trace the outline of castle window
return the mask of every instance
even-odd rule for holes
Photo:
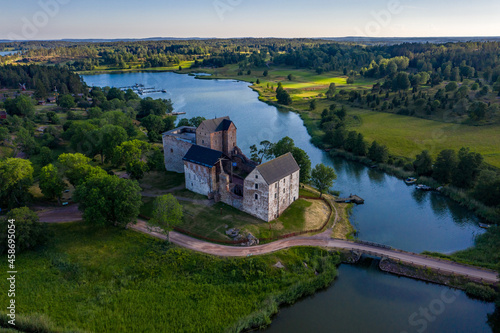
[[[255,175],[255,178],[258,179],[258,175]]]
[[[255,189],[258,189],[258,184],[255,184]]]
[[[274,197],[277,198],[277,194],[276,192]]]
[[[170,149],[171,153],[173,153],[173,149],[172,148]]]
[[[276,183],[275,186],[275,188],[278,188],[278,183]]]
[[[296,199],[296,197],[294,197],[293,200],[294,202]]]
[[[255,200],[258,200],[258,194],[255,194]]]
[[[202,140],[202,143],[204,143],[204,140]]]
[[[283,193],[285,193],[285,188],[283,188]]]

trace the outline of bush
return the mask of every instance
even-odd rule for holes
[[[50,237],[50,233],[46,224],[39,223],[39,219],[37,215],[27,207],[23,207],[14,209],[8,213],[6,218],[0,220],[0,253],[6,253],[8,248],[8,219],[15,219],[15,235],[16,253],[29,249],[32,249],[45,244]]]
[[[467,283],[465,287],[465,290],[466,294],[472,297],[477,298],[481,300],[491,302],[495,300],[496,294],[495,290],[492,288],[488,286],[474,283]]]

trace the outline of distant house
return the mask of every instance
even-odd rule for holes
[[[41,100],[37,101],[37,104],[40,105],[45,105],[46,103],[46,101],[44,100]]]
[[[48,97],[46,101],[49,103],[56,103],[56,97]]]
[[[5,111],[0,111],[0,119],[6,119],[7,117],[7,112]]]

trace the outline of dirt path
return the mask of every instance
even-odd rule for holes
[[[495,283],[499,281],[497,273],[493,271],[474,267],[403,251],[378,247],[373,245],[359,243],[331,238],[332,229],[330,228],[319,234],[311,236],[300,236],[276,241],[271,243],[249,247],[228,246],[205,242],[176,232],[170,232],[170,241],[180,246],[196,251],[219,256],[234,257],[242,257],[252,255],[259,255],[273,252],[295,246],[315,246],[357,251],[381,257],[385,257],[420,266],[448,273],[463,275],[482,280]],[[52,223],[72,222],[83,220],[77,204],[65,206],[37,212],[41,222]],[[163,234],[149,230],[145,221],[139,219],[137,224],[128,226],[132,229],[162,239],[167,238]]]
[[[462,265],[448,261],[407,252],[397,250],[382,248],[375,246],[330,238],[331,229],[320,234],[312,236],[302,236],[279,240],[271,243],[249,247],[228,246],[210,243],[187,236],[174,231],[170,233],[170,241],[175,244],[185,247],[192,250],[213,255],[231,257],[243,257],[253,255],[259,255],[273,252],[295,246],[315,246],[357,251],[383,257],[399,260],[403,262],[437,270],[444,272],[467,276],[486,281],[497,283],[499,280],[496,272],[471,266]],[[148,231],[145,221],[139,220],[136,225],[128,226],[133,229],[153,236],[162,239],[166,239],[165,235],[155,232]]]
[[[40,222],[50,223],[54,223],[73,222],[82,220],[82,215],[78,208],[78,204],[72,204],[66,206],[37,211],[37,213],[40,219]]]

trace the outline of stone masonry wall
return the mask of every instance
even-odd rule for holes
[[[193,192],[208,196],[208,194],[212,192],[217,190],[217,186],[215,176],[215,167],[211,168],[206,167],[190,162],[184,161],[184,168],[186,188],[187,189]]]
[[[267,184],[257,169],[254,169],[245,179],[244,183],[243,192],[243,210],[251,215],[252,215],[267,222],[269,221],[269,188]]]
[[[176,138],[172,136],[163,136],[163,144],[165,164],[166,170],[175,172],[180,173],[184,173],[184,167],[183,158],[192,145],[193,144]]]

